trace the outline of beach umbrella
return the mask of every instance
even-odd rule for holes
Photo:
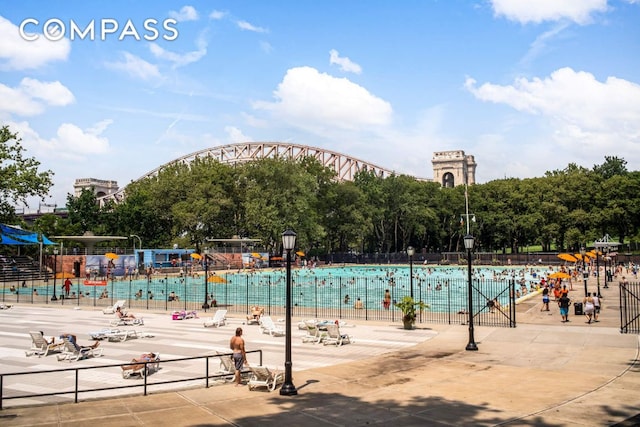
[[[227,281],[223,277],[215,275],[211,275],[207,280],[207,282],[212,283],[226,283]]]
[[[305,255],[306,254],[302,251],[297,251],[296,254],[301,257],[304,257]]]
[[[200,254],[196,253],[191,253],[190,256],[191,258],[199,260],[203,258],[202,257]]]
[[[547,277],[551,278],[555,278],[568,279],[571,277],[568,273],[564,272],[554,272]]]
[[[578,259],[574,256],[568,253],[561,253],[557,255],[560,259],[571,262],[576,262]]]
[[[117,254],[110,252],[104,254],[107,259],[114,260],[119,258],[119,256]]]
[[[251,253],[250,255],[255,258],[262,259],[262,255],[258,253]]]

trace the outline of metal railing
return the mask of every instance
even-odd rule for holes
[[[115,385],[104,387],[82,387],[86,383],[92,383],[90,376],[95,376],[96,371],[125,367],[133,362],[95,366],[76,367],[60,369],[9,373],[0,374],[0,410],[4,409],[4,402],[8,400],[21,399],[30,399],[44,397],[73,395],[73,402],[78,404],[81,394],[89,394],[123,389],[142,388],[142,394],[146,397],[149,388],[169,384],[204,380],[204,387],[209,388],[212,380],[228,379],[232,374],[220,372],[212,373],[211,364],[211,359],[218,361],[223,357],[231,357],[232,353],[220,353],[215,355],[199,356],[154,361],[134,362],[138,364],[145,363],[145,372],[150,364],[166,365],[174,363],[180,363],[193,360],[204,360],[204,367],[193,376],[162,380],[154,375],[142,375],[142,383],[138,383],[122,385]],[[20,383],[29,383],[29,378],[35,376],[42,377],[50,374],[52,383],[55,381],[57,391],[44,393],[30,393],[20,394],[17,389],[12,389],[11,379],[20,378]],[[259,358],[259,366],[263,361],[263,355],[262,350],[253,350],[245,352],[248,354],[257,353]],[[73,379],[72,387],[68,386],[69,379]],[[65,375],[66,372],[73,372],[74,376]]]

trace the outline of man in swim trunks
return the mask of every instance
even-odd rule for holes
[[[568,294],[562,294],[558,300],[559,310],[560,308],[560,313],[562,318],[562,322],[569,322],[568,317],[570,302],[571,301],[567,295]]]
[[[235,368],[235,380],[236,386],[241,386],[241,371],[244,365],[248,365],[247,358],[246,360],[245,344],[244,340],[242,336],[243,329],[239,327],[236,329],[235,336],[231,337],[230,344],[230,348],[233,353],[232,357],[234,362]]]

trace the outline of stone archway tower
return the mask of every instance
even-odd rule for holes
[[[441,186],[451,188],[455,186],[466,184],[470,185],[475,184],[475,177],[476,163],[473,155],[466,155],[463,150],[456,150],[452,151],[447,151],[435,152],[432,159],[433,171],[433,181],[441,184]]]
[[[119,188],[118,187],[117,181],[96,179],[94,178],[83,178],[81,179],[76,179],[74,185],[74,193],[75,197],[79,197],[84,189],[88,189],[93,191],[97,198],[103,197],[117,192]]]

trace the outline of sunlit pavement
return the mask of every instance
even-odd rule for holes
[[[570,323],[561,323],[556,303],[550,303],[551,312],[540,312],[540,297],[534,297],[519,304],[517,328],[475,327],[478,352],[464,351],[468,338],[468,325],[421,324],[415,331],[404,331],[399,323],[359,322],[344,330],[355,342],[340,347],[301,343],[302,330],[293,329],[293,373],[298,395],[289,397],[226,384],[165,392],[151,390],[150,396],[126,395],[121,390],[108,396],[76,404],[31,402],[29,407],[17,407],[15,401],[5,401],[0,416],[0,424],[9,426],[28,425],[237,425],[241,426],[292,425],[308,426],[365,425],[423,426],[428,425],[481,425],[592,426],[613,425],[638,414],[640,406],[639,336],[619,334],[618,284],[602,290],[604,306],[598,323],[587,324],[583,316],[570,315]],[[257,325],[242,325],[243,315],[230,313],[230,323],[220,328],[203,328],[201,318],[173,322],[167,313],[144,313],[145,326],[138,328],[155,336],[115,343],[103,341],[105,357],[71,363],[57,362],[54,356],[27,358],[23,352],[30,347],[29,330],[43,330],[47,336],[67,331],[78,333],[81,343],[88,342],[88,332],[107,327],[109,318],[100,311],[28,306],[20,306],[0,311],[2,372],[120,363],[146,351],[160,352],[162,360],[227,351],[228,341],[237,326],[243,326],[248,349],[263,349],[265,366],[283,369],[284,338],[261,334]],[[173,378],[194,368],[187,363],[177,367],[162,368],[156,375]],[[122,383],[119,370],[103,373],[96,381]],[[27,390],[57,387],[54,383],[24,385]],[[580,285],[569,295],[575,300],[582,300]]]

